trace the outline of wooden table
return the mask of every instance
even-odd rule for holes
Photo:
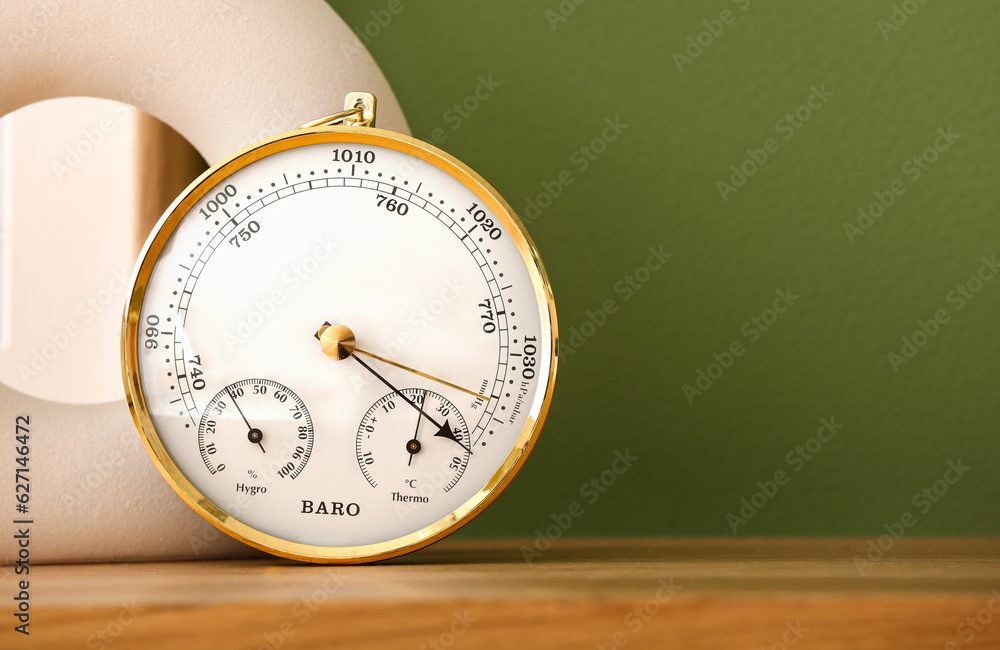
[[[865,558],[868,539],[699,539],[561,540],[529,563],[524,560],[521,540],[445,541],[414,555],[373,566],[334,567],[305,565],[271,558],[229,561],[33,566],[31,637],[11,632],[9,587],[0,647],[35,648],[413,648],[751,648],[1000,648],[1000,539],[908,539],[897,540],[881,559],[858,567],[856,556]],[[4,585],[12,585],[9,567]]]

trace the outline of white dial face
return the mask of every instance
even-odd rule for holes
[[[471,179],[431,164],[428,153],[393,139],[328,132],[287,138],[280,147],[258,150],[252,162],[239,158],[201,184],[184,214],[175,211],[152,240],[137,277],[148,275],[144,292],[135,286],[129,312],[138,316],[126,347],[126,365],[136,367],[140,401],[154,430],[143,433],[158,440],[173,466],[214,506],[255,531],[297,544],[341,548],[383,544],[435,526],[439,531],[468,514],[498,482],[498,471],[516,466],[545,410],[554,356],[549,297],[528,243],[498,202]]]

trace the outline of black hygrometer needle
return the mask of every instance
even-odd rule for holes
[[[247,436],[249,441],[259,445],[263,453],[267,453],[266,452],[262,444],[263,432],[259,429],[252,426],[247,419],[232,392],[227,387],[227,392],[231,399],[248,428],[248,432]]]

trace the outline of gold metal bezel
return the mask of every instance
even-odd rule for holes
[[[506,201],[481,177],[460,161],[431,145],[399,133],[363,126],[299,128],[253,144],[214,165],[191,184],[172,204],[160,219],[142,250],[132,277],[123,319],[122,342],[122,367],[127,401],[142,441],[157,468],[174,490],[200,515],[223,532],[254,547],[282,557],[318,563],[347,564],[377,561],[401,555],[424,547],[446,536],[469,522],[496,498],[520,470],[535,444],[547,416],[555,385],[559,347],[555,306],[550,284],[536,247],[521,221]],[[371,144],[411,155],[444,171],[470,189],[501,221],[514,241],[530,275],[541,317],[541,335],[550,338],[549,371],[541,403],[536,399],[514,446],[498,470],[486,484],[456,510],[432,524],[396,539],[361,546],[327,547],[298,543],[264,533],[243,523],[211,502],[188,479],[166,451],[152,422],[145,399],[138,370],[139,320],[147,285],[154,266],[164,246],[185,215],[210,191],[235,172],[267,156],[290,149],[319,143]]]

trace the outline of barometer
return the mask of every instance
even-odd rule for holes
[[[446,153],[408,136],[375,128],[376,99],[368,93],[350,93],[341,112],[249,146],[208,169],[168,209],[145,244],[131,280],[122,333],[123,374],[131,412],[149,455],[170,485],[199,514],[227,534],[272,554],[311,562],[354,563],[388,558],[426,546],[464,525],[496,498],[521,468],[536,441],[549,408],[556,374],[558,343],[553,296],[537,250],[511,207],[476,173]]]

